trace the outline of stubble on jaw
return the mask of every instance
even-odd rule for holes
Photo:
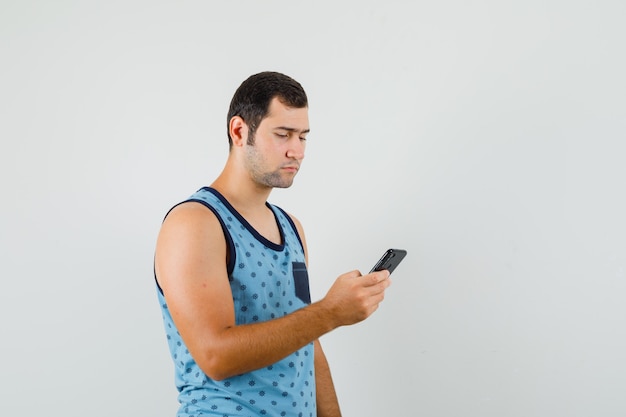
[[[266,171],[267,167],[266,161],[263,155],[257,151],[256,145],[246,145],[245,157],[246,167],[253,181],[259,185],[271,188],[289,188],[293,183],[293,176],[286,178],[283,175],[280,168],[269,172]]]

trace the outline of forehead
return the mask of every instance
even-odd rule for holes
[[[270,104],[267,115],[261,122],[261,124],[267,124],[269,128],[280,127],[285,127],[302,131],[309,130],[308,107],[298,108],[289,107],[285,105],[277,98],[273,98]]]

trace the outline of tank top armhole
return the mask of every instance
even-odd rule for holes
[[[188,199],[173,206],[167,213],[164,218],[165,219],[173,209],[182,204],[189,202],[195,202],[200,203],[212,211],[217,218],[221,225],[226,242],[227,246],[228,260],[227,269],[227,273],[230,278],[234,269],[235,264],[236,260],[236,254],[234,244],[226,226],[222,219],[216,210],[209,204],[205,201],[200,199]],[[154,265],[153,264],[155,282],[160,293],[163,294],[162,288],[160,286],[157,279],[156,272]]]
[[[217,210],[206,201],[199,199],[189,199],[184,202],[194,202],[202,204],[210,210],[211,210],[218,220],[222,228],[225,239],[227,246],[228,259],[227,268],[227,273],[229,277],[232,275],[236,261],[236,253],[233,241],[231,236],[222,218],[219,214]]]
[[[305,251],[303,243],[297,228],[291,217],[281,208],[277,206],[273,205],[273,207],[277,208],[284,216],[287,220],[291,226],[299,242],[302,249],[302,253],[305,254]]]

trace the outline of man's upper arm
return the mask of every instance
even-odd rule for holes
[[[221,331],[235,325],[235,317],[231,291],[228,278],[226,260],[227,246],[221,224],[212,211],[198,203],[186,203],[178,206],[171,211],[163,223],[157,242],[155,261],[155,269],[158,282],[163,291],[170,312],[180,334],[196,362],[202,367],[204,357],[209,351]]]

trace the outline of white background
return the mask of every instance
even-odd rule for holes
[[[233,92],[248,75],[265,70],[278,70],[299,79],[309,94],[311,129],[304,166],[291,190],[277,190],[270,199],[301,219],[307,232],[313,299],[320,299],[338,274],[354,269],[368,270],[388,246],[409,250],[379,311],[369,321],[322,337],[345,416],[626,416],[626,184],[626,3],[620,0],[440,1],[229,1],[0,1],[0,176],[2,195],[0,223],[1,416],[173,416],[178,405],[152,274],[152,255],[160,221],[168,208],[210,182],[221,170],[227,155],[226,110]]]

